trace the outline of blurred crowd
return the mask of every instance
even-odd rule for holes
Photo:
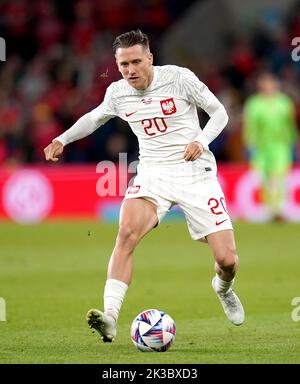
[[[243,137],[244,137],[243,111],[246,100],[253,94],[258,92],[258,79],[261,73],[272,73],[279,80],[280,90],[291,98],[295,106],[295,114],[298,133],[300,137],[300,95],[299,91],[300,81],[300,56],[298,61],[292,60],[292,52],[295,47],[292,43],[293,38],[300,37],[300,1],[298,0],[287,13],[280,12],[278,8],[269,9],[253,18],[247,24],[248,30],[246,34],[240,30],[240,34],[224,36],[224,45],[227,49],[227,53],[222,60],[216,63],[211,61],[207,63],[199,61],[195,64],[194,71],[201,74],[201,78],[218,97],[224,105],[229,115],[229,123],[221,134],[210,146],[219,161],[243,162],[249,160]],[[300,145],[299,138],[294,150],[294,162],[300,162]]]
[[[107,86],[120,77],[115,64],[111,46],[116,35],[139,27],[150,36],[152,50],[156,56],[155,64],[159,65],[159,38],[167,28],[178,20],[193,1],[176,2],[169,0],[132,0],[88,1],[7,0],[0,3],[0,36],[6,40],[6,62],[0,62],[0,165],[39,162],[44,162],[43,148],[55,137],[71,126],[78,118],[98,105],[102,100]],[[300,119],[300,64],[291,60],[291,39],[300,35],[300,6],[296,6],[287,17],[279,14],[274,28],[274,16],[261,18],[247,37],[226,36],[227,53],[223,60],[214,63],[196,60],[189,65],[219,98],[227,109],[230,117],[228,126],[211,147],[219,161],[245,162],[245,152],[242,140],[242,114],[243,104],[248,95],[255,91],[255,80],[259,71],[266,69],[274,72],[281,80],[283,90],[291,96],[295,103],[298,123]],[[119,119],[113,119],[92,135],[67,147],[63,162],[96,162],[104,159],[118,161],[119,152],[129,152],[129,161],[138,157],[137,141],[127,125]],[[201,113],[200,118],[204,123],[207,116]],[[295,160],[300,158],[295,150]]]

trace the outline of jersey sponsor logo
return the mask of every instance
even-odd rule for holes
[[[150,96],[149,98],[145,98],[141,99],[142,102],[147,105],[152,103],[152,99]]]
[[[128,189],[128,194],[133,194],[138,193],[139,189],[140,189],[140,185],[136,185],[134,186],[130,186]]]
[[[217,220],[215,223],[216,226],[220,225],[229,219],[225,219],[223,220],[218,222]]]
[[[161,100],[160,102],[162,110],[164,114],[165,115],[169,115],[173,114],[177,111],[175,103],[173,98],[168,98],[170,99]]]
[[[128,117],[136,113],[137,113],[137,111],[133,111],[135,112],[125,113],[126,117]]]

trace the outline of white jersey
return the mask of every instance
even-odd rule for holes
[[[227,123],[223,118],[227,116],[223,107],[209,89],[189,69],[171,65],[164,66],[153,66],[154,76],[149,88],[142,90],[137,90],[131,86],[123,79],[113,83],[108,87],[103,102],[96,108],[89,113],[89,122],[91,126],[87,128],[80,120],[66,132],[57,138],[64,144],[88,135],[111,118],[117,116],[128,122],[138,139],[140,152],[139,156],[140,164],[148,166],[154,165],[166,166],[185,162],[184,157],[185,146],[196,139],[204,145],[204,152],[198,160],[203,162],[203,166],[210,166],[215,170],[216,166],[214,157],[207,145],[217,136]],[[213,113],[221,110],[221,117],[216,114],[216,119],[207,124],[203,132],[200,127],[197,112],[197,107],[203,108],[211,117]]]

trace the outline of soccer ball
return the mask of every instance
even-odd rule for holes
[[[175,340],[176,328],[174,321],[167,313],[156,309],[150,309],[142,312],[133,320],[131,328],[131,338],[135,346],[141,351],[148,351],[163,352],[168,350]]]

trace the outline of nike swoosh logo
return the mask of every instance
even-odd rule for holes
[[[138,111],[136,111],[129,113],[125,113],[126,117],[128,117],[136,113]]]
[[[216,220],[215,225],[217,226],[222,224],[223,223],[229,219],[225,219],[225,220],[218,222]]]

